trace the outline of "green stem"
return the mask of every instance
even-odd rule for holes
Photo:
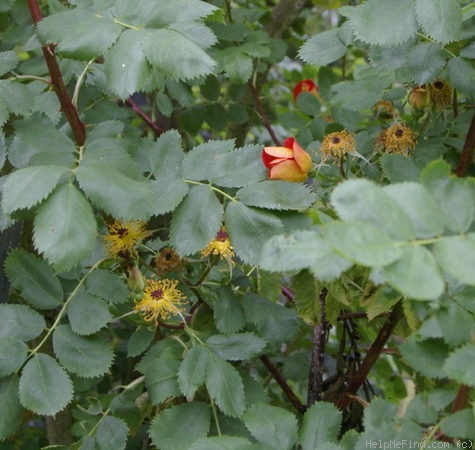
[[[42,347],[60,323],[61,320],[67,309],[69,303],[72,300],[91,272],[95,270],[105,259],[101,259],[92,266],[89,270],[78,283],[74,290],[71,293],[61,308],[55,321],[39,344],[30,352],[29,358],[35,355]]]
[[[417,35],[421,38],[430,42],[433,43],[437,44],[437,41],[433,39],[428,36],[424,35],[423,33],[417,32]],[[456,57],[456,55],[444,47],[441,48],[452,57]]]
[[[218,435],[219,436],[223,435],[222,434],[219,421],[218,419],[216,407],[214,400],[210,397],[210,403],[213,415],[214,420],[215,422]]]
[[[111,19],[116,23],[120,25],[130,29],[139,30],[143,28],[142,26],[136,26],[123,22],[120,20],[116,18]],[[100,17],[102,16],[97,16]]]
[[[191,184],[195,185],[199,185],[208,187],[212,190],[222,195],[232,201],[235,202],[237,201],[236,197],[231,196],[225,192],[209,183],[204,183],[196,181],[185,179],[184,180],[185,182]]]

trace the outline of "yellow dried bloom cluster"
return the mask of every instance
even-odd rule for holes
[[[322,142],[320,149],[323,154],[322,160],[326,160],[330,156],[336,159],[340,159],[348,153],[352,153],[356,151],[356,142],[354,134],[349,132],[346,129],[341,131],[335,132],[329,134],[325,136]]]
[[[443,80],[436,80],[428,86],[431,101],[437,111],[442,111],[448,108],[452,104],[453,98],[453,89],[451,85],[447,82]]]
[[[416,142],[414,132],[408,127],[403,124],[396,123],[378,135],[373,143],[375,149],[378,151],[385,149],[387,153],[390,153],[406,155],[415,148]]]
[[[133,255],[136,253],[135,246],[148,236],[149,232],[145,228],[145,221],[131,220],[126,221],[114,220],[111,224],[107,225],[108,230],[104,238],[104,245],[107,253],[112,257],[128,255]]]
[[[183,266],[183,262],[179,255],[170,247],[165,247],[160,250],[154,261],[156,270],[158,275],[161,275],[178,270]]]

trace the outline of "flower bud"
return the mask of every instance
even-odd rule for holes
[[[424,109],[429,106],[430,102],[430,94],[425,84],[414,88],[413,88],[409,94],[408,99],[409,104],[416,109],[420,110]]]
[[[298,95],[303,92],[307,92],[313,95],[318,99],[320,99],[319,90],[318,85],[313,82],[312,80],[308,79],[299,82],[294,86],[293,91],[293,97],[294,101],[297,101]]]
[[[136,267],[135,265],[128,269],[128,271],[129,275],[127,281],[128,287],[133,291],[141,291],[144,289],[145,285],[145,280],[140,270],[137,266]]]

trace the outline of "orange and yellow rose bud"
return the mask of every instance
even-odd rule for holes
[[[310,155],[305,150],[304,151],[293,137],[289,137],[284,142],[284,147],[278,147],[274,146],[268,147],[264,147],[262,154],[262,160],[264,164],[268,169],[268,178],[275,180],[282,180],[294,182],[300,182],[305,181],[312,166],[312,160]]]
[[[296,84],[293,90],[293,97],[294,101],[297,101],[297,98],[299,94],[303,92],[307,92],[313,95],[318,99],[320,99],[319,90],[318,86],[312,80],[308,79],[300,81]]]
[[[416,109],[420,110],[424,109],[429,106],[430,102],[430,94],[428,89],[426,85],[421,85],[413,88],[409,94],[408,99],[409,104]]]

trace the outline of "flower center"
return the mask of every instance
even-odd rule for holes
[[[222,242],[226,241],[227,238],[228,240],[228,236],[227,232],[221,230],[217,233],[216,238],[216,240]]]
[[[153,299],[158,300],[162,298],[163,296],[163,290],[161,289],[157,289],[153,291],[152,290],[151,294],[150,294]]]
[[[402,137],[404,133],[404,131],[403,130],[399,128],[399,130],[398,128],[395,132],[396,137]]]
[[[444,85],[443,82],[439,81],[437,81],[434,83],[434,87],[438,89],[443,89]]]
[[[332,138],[332,143],[335,144],[339,144],[341,142],[341,138],[337,136],[336,136]]]
[[[118,235],[121,239],[122,238],[128,234],[128,229],[126,228],[120,228],[116,231],[117,237]]]

